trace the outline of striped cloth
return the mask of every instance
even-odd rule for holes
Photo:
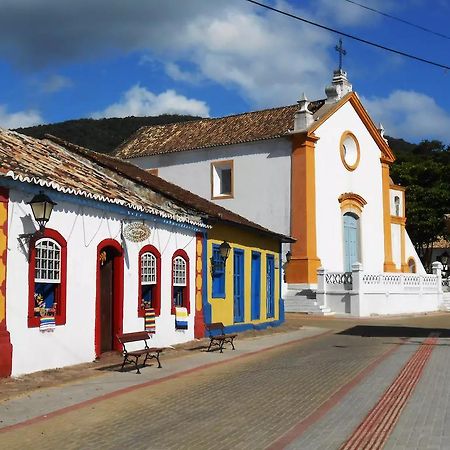
[[[39,330],[42,332],[53,332],[56,326],[55,320],[55,316],[42,316],[40,319],[40,323]]]
[[[146,332],[154,334],[156,330],[155,329],[155,309],[153,308],[145,308],[145,330]]]
[[[188,327],[188,315],[187,308],[185,307],[175,307],[175,328],[178,329],[187,329]]]

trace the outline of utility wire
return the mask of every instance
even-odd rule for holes
[[[432,61],[401,51],[388,47],[376,43],[338,30],[309,20],[301,17],[278,9],[264,4],[254,0],[244,0],[248,2],[280,14],[326,30],[368,45],[402,56],[418,61],[448,70],[450,70],[450,66]]]
[[[410,22],[406,20],[389,14],[368,6],[357,2],[352,0],[343,0],[352,4],[373,12],[394,20],[401,22],[412,27],[414,27],[428,33],[430,33],[443,38],[450,40],[450,36],[446,35],[424,27],[420,25]]]

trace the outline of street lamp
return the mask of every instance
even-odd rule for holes
[[[441,254],[441,261],[444,267],[446,267],[448,263],[448,261],[449,255],[447,251],[445,251],[445,252]]]
[[[288,251],[286,254],[286,261],[289,263],[292,257],[292,255],[291,251]]]
[[[210,258],[211,266],[211,271],[213,275],[217,269],[218,271],[223,263],[223,267],[225,267],[226,261],[229,255],[231,248],[231,247],[225,240],[219,247],[219,254],[222,261],[219,261],[215,260],[213,256]]]
[[[56,204],[46,195],[41,191],[36,195],[28,203],[31,207],[35,221],[38,223],[40,231],[43,231],[46,225],[50,218],[53,208]]]

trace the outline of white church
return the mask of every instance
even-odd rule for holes
[[[323,314],[332,312],[357,316],[422,312],[438,310],[443,303],[440,264],[434,263],[433,274],[426,274],[405,228],[405,188],[394,184],[388,172],[396,159],[384,136],[384,129],[375,125],[349,82],[345,71],[339,69],[334,72],[331,85],[325,88],[326,99],[309,102],[304,95],[297,104],[219,118],[141,128],[117,149],[116,155],[133,163],[272,230],[295,238],[296,242],[283,250],[286,258],[283,292],[287,310]]]

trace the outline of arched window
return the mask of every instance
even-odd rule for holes
[[[395,216],[400,216],[400,200],[399,196],[395,196],[394,198]]]
[[[416,266],[415,259],[411,257],[411,258],[408,259],[408,268],[410,273],[416,273]]]
[[[56,231],[46,228],[42,234],[30,241],[29,278],[29,296],[28,327],[35,327],[40,326],[41,317],[55,317],[55,325],[63,325],[66,321],[66,278],[67,256],[67,244],[63,237]]]
[[[188,313],[190,312],[189,293],[189,258],[184,250],[178,250],[173,254],[172,265],[172,312],[175,313],[175,307],[178,306],[187,307]]]
[[[160,254],[156,248],[151,245],[147,245],[140,250],[139,257],[139,298],[138,313],[139,317],[144,317],[145,308],[149,307],[155,309],[155,314],[160,315],[160,303],[161,281],[161,259]]]

